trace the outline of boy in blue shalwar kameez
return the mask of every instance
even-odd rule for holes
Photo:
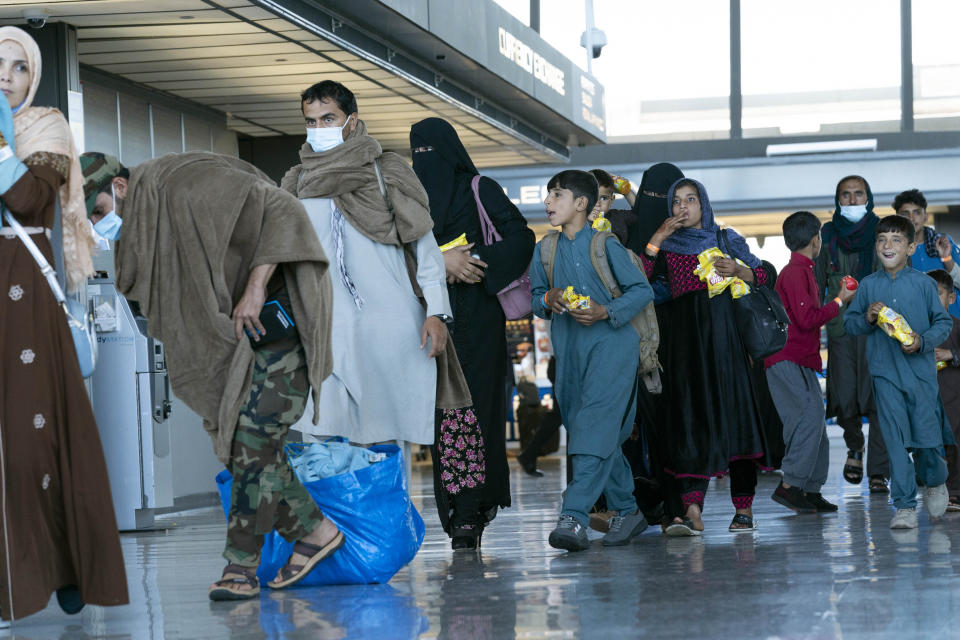
[[[551,334],[557,361],[555,394],[569,434],[568,451],[572,458],[573,480],[567,486],[558,523],[548,540],[552,547],[574,551],[587,549],[588,513],[602,492],[610,510],[617,511],[602,542],[608,546],[627,544],[647,526],[635,500],[632,470],[620,447],[632,433],[637,403],[639,347],[638,335],[629,322],[653,300],[653,293],[644,275],[615,237],[608,238],[605,245],[608,262],[623,294],[614,300],[592,265],[590,243],[596,232],[586,222],[599,194],[596,178],[583,171],[567,170],[550,179],[545,205],[551,226],[560,226],[551,283],[541,258],[542,242],[536,246],[530,268],[534,314],[552,320]],[[568,309],[561,296],[569,285],[576,293],[590,296],[591,303],[588,309]]]
[[[843,322],[848,334],[868,334],[868,363],[878,406],[879,424],[890,458],[891,495],[897,511],[890,526],[895,529],[917,528],[917,477],[924,486],[924,504],[932,518],[939,518],[946,510],[948,495],[946,487],[947,467],[941,452],[944,444],[953,444],[953,437],[940,400],[934,351],[948,336],[953,326],[951,318],[940,302],[936,283],[923,273],[907,266],[907,260],[915,248],[915,228],[903,217],[891,216],[880,220],[876,230],[876,249],[883,268],[863,279]],[[913,342],[908,346],[887,335],[877,325],[878,315],[884,305],[904,316],[912,331]]]

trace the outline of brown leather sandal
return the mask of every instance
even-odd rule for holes
[[[256,576],[257,567],[246,567],[230,563],[223,569],[222,578],[213,584],[208,593],[210,600],[215,601],[230,601],[251,599],[259,596],[260,590],[259,582]],[[240,591],[233,588],[242,585],[249,585],[252,589]]]
[[[305,578],[314,567],[344,545],[345,538],[339,530],[332,540],[325,545],[321,546],[314,545],[300,540],[294,543],[292,554],[300,554],[308,558],[304,565],[293,565],[288,562],[285,566],[280,569],[275,580],[268,582],[268,586],[274,589],[282,589],[293,585]]]

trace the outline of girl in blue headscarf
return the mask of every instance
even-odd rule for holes
[[[704,185],[687,178],[676,181],[666,194],[671,213],[649,240],[642,257],[647,276],[652,275],[657,257],[663,254],[671,299],[660,306],[661,331],[660,358],[663,368],[663,391],[656,403],[657,422],[664,439],[664,472],[673,477],[680,500],[665,500],[667,535],[698,535],[704,529],[701,514],[709,479],[731,473],[731,496],[736,510],[730,531],[753,531],[752,503],[756,485],[756,466],[764,464],[766,447],[751,364],[734,319],[732,298],[726,291],[710,299],[705,285],[693,271],[698,265],[697,255],[707,249],[721,246],[720,235],[724,233],[726,250],[733,256],[716,261],[716,271],[723,276],[736,276],[756,286],[766,285],[768,277],[759,259],[750,252],[743,237],[729,229],[722,231],[717,224]]]

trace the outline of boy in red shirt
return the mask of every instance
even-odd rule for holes
[[[783,479],[772,496],[773,500],[799,513],[833,512],[838,508],[822,497],[820,491],[827,478],[829,458],[829,445],[825,422],[824,400],[816,373],[823,369],[820,354],[820,329],[825,323],[838,315],[841,307],[854,297],[855,291],[843,287],[836,298],[821,307],[814,271],[814,262],[821,250],[820,221],[811,212],[801,211],[789,216],[782,225],[785,243],[792,253],[790,261],[778,277],[775,288],[783,303],[791,323],[785,348],[765,360],[766,372],[770,392],[783,424],[783,436],[786,452],[782,462]]]

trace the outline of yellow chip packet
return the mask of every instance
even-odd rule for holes
[[[565,290],[562,296],[562,300],[566,303],[568,309],[589,309],[591,306],[591,300],[589,295],[580,295],[575,293],[573,286],[568,286]]]
[[[601,231],[612,231],[612,225],[610,221],[601,213],[595,218],[591,225],[594,230]]]
[[[464,246],[468,244],[465,232],[453,240],[441,246],[440,247],[441,252],[445,252],[453,248],[460,246]]]
[[[741,279],[736,277],[725,277],[718,274],[715,269],[714,263],[721,258],[727,257],[718,247],[712,247],[700,253],[697,257],[699,265],[694,271],[701,281],[706,282],[710,299],[723,292],[726,288],[730,287],[733,299],[739,298],[750,293],[749,285]],[[743,262],[737,259],[738,264],[746,266]]]
[[[947,362],[943,361],[937,361],[936,365],[937,371],[941,371],[947,367]]]
[[[914,339],[912,335],[913,331],[903,316],[885,305],[879,312],[877,320],[877,325],[886,333],[906,346],[913,345]]]

